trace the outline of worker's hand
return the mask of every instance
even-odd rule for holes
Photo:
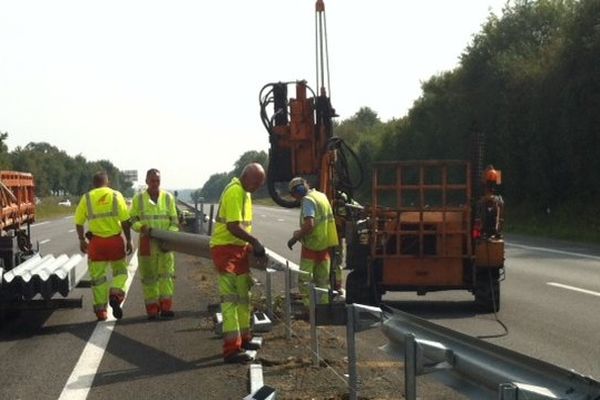
[[[131,240],[127,240],[126,245],[126,253],[127,255],[131,255],[133,251],[133,247],[132,242]]]
[[[87,253],[88,245],[87,241],[84,239],[80,239],[79,242],[80,249],[82,253]]]
[[[291,250],[293,250],[293,246],[297,243],[298,239],[295,238],[297,237],[293,237],[289,239],[287,243],[287,247]]]
[[[151,231],[151,228],[146,225],[142,225],[140,232],[142,235],[149,236]]]
[[[256,239],[255,240],[252,244],[253,250],[253,255],[256,257],[265,257],[266,253],[266,251],[263,245]]]

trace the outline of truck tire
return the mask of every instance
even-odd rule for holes
[[[381,301],[381,296],[377,290],[377,289],[367,284],[368,280],[366,274],[353,271],[348,274],[346,281],[346,303],[351,304],[353,303],[367,305],[378,306]]]
[[[477,282],[474,290],[475,300],[475,304],[478,310],[489,313],[494,312],[498,312],[500,309],[500,288],[498,272],[499,271],[487,269],[485,270],[478,271],[477,276]]]

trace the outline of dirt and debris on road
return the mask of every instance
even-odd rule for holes
[[[277,399],[300,400],[324,399],[331,400],[348,399],[348,366],[345,331],[345,327],[318,327],[321,362],[318,367],[313,366],[310,339],[310,324],[302,320],[292,320],[292,339],[286,340],[286,330],[281,313],[282,296],[278,296],[274,299],[276,315],[271,332],[261,334],[264,340],[262,349],[258,351],[257,361],[262,364],[264,384],[275,388],[277,392]],[[359,386],[359,399],[365,400],[388,399],[404,399],[404,372],[403,363],[388,356],[378,348],[384,341],[373,341],[372,336],[377,333],[368,331],[357,334],[357,343]],[[200,266],[190,277],[202,295],[218,301],[217,274],[209,260],[197,259],[193,261]],[[420,399],[441,399],[456,400],[465,398],[454,391],[427,377],[418,377],[418,394]],[[253,290],[252,302],[257,310],[265,311],[264,289],[258,284]],[[202,323],[205,329],[211,329],[215,326],[208,316]],[[242,378],[236,368],[237,379]]]

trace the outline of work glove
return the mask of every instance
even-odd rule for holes
[[[287,245],[287,247],[291,250],[293,250],[293,246],[297,243],[298,239],[296,237],[292,237],[292,238],[288,240]]]
[[[140,229],[140,233],[146,236],[149,236],[150,234],[151,228],[146,225],[142,225]]]
[[[80,251],[83,253],[87,253],[88,248],[88,244],[86,240],[84,239],[80,239],[79,243],[80,247]]]
[[[252,244],[253,250],[253,255],[256,257],[265,257],[266,255],[266,251],[263,245],[257,240]]]

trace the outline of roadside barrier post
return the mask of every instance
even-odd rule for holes
[[[518,389],[514,384],[510,383],[499,384],[499,400],[518,400]]]
[[[417,355],[417,346],[415,337],[412,333],[405,336],[405,373],[405,396],[406,400],[416,400],[416,389]]]
[[[292,311],[291,304],[291,292],[290,294],[291,286],[291,272],[289,266],[289,261],[286,261],[286,268],[284,272],[285,296],[285,302],[284,306],[285,310],[286,337],[287,341],[291,339],[291,315]]]
[[[268,317],[272,320],[274,319],[273,316],[273,308],[272,285],[272,274],[276,271],[267,267],[266,271],[266,305],[267,309],[266,312]]]
[[[310,300],[309,309],[310,326],[311,336],[311,346],[312,354],[313,366],[319,366],[319,349],[318,336],[316,322],[316,311],[317,295],[318,295],[316,287],[314,283],[309,283],[309,296]]]
[[[357,367],[356,363],[357,361],[355,337],[355,323],[356,309],[354,304],[346,306],[347,318],[346,332],[347,346],[348,364],[349,386],[349,400],[357,400],[358,389],[357,386]]]

